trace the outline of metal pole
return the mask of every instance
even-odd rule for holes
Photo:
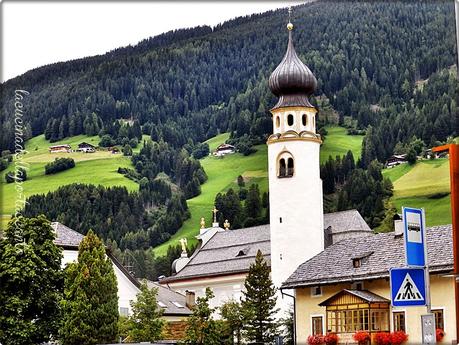
[[[456,32],[456,41],[457,47],[456,45],[457,61],[457,76],[459,80],[459,0],[455,0],[455,14]]]

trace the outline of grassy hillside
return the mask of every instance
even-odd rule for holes
[[[74,148],[83,141],[96,145],[101,139],[97,136],[90,137],[82,135],[70,138],[51,144],[46,140],[42,134],[29,140],[26,144],[26,151],[29,151],[24,157],[24,162],[30,164],[27,174],[27,181],[23,182],[24,193],[26,197],[36,194],[43,194],[55,190],[63,185],[74,183],[99,184],[105,186],[124,186],[129,190],[138,190],[138,185],[134,182],[117,173],[118,167],[132,167],[130,158],[122,156],[122,154],[113,154],[107,151],[98,151],[94,153],[83,153],[79,152],[65,153],[57,153],[49,154],[48,149],[49,145],[65,144],[69,144]],[[10,164],[9,168],[1,173],[1,177],[0,187],[2,190],[2,199],[1,222],[3,229],[14,210],[14,206],[17,193],[16,194],[14,183],[8,184],[5,182],[4,175],[9,171],[14,170],[14,164]],[[53,175],[45,175],[44,168],[47,163],[52,161],[57,157],[70,157],[74,159],[76,163],[76,167]]]
[[[428,226],[438,225],[451,223],[451,219],[449,173],[449,162],[446,158],[436,160],[427,160],[418,162],[412,167],[407,164],[400,165],[391,169],[387,169],[383,171],[383,175],[391,179],[394,185],[394,195],[390,200],[400,213],[402,206],[424,208],[426,212],[426,222]]]
[[[328,133],[324,142],[321,148],[320,157],[321,162],[327,160],[330,155],[334,158],[338,155],[342,156],[346,154],[348,150],[352,150],[355,160],[357,161],[361,154],[363,136],[357,135],[347,135],[346,129],[342,127],[336,126],[327,126],[326,128]]]
[[[201,186],[201,194],[198,196],[187,201],[191,215],[191,218],[187,220],[179,231],[167,242],[155,248],[155,255],[160,256],[165,254],[169,245],[173,244],[177,244],[179,239],[183,237],[187,238],[190,244],[196,241],[194,237],[199,230],[201,217],[206,218],[206,225],[210,225],[212,221],[212,216],[211,212],[216,194],[227,190],[230,188],[237,188],[237,176],[242,175],[246,181],[246,187],[252,183],[257,183],[260,187],[262,193],[268,190],[267,165],[267,146],[264,144],[256,146],[258,152],[246,157],[238,153],[219,158],[211,156],[202,159],[201,163],[205,170],[208,176],[208,180]],[[352,150],[356,159],[360,155],[363,136],[348,136],[344,128],[332,126],[334,127],[327,127],[328,135],[321,149],[321,162],[327,159],[329,155],[335,156],[345,154],[348,150]],[[224,142],[229,136],[229,134],[221,134],[207,141],[211,150],[215,149],[218,145]]]

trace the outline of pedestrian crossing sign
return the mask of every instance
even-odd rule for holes
[[[394,268],[390,270],[391,296],[392,306],[426,306],[426,296],[425,273],[424,269],[418,268]]]

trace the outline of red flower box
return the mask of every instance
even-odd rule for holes
[[[369,343],[370,339],[370,335],[368,332],[362,331],[358,331],[353,335],[353,339],[358,342],[359,345],[363,345]]]
[[[443,330],[439,328],[437,328],[436,331],[436,340],[437,342],[441,342],[445,335],[445,334],[444,330]]]

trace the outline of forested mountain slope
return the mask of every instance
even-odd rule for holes
[[[12,127],[13,91],[17,88],[29,90],[26,119],[30,126],[28,133],[34,135],[43,133],[48,126],[56,131],[63,120],[61,136],[80,134],[86,128],[76,125],[96,114],[105,125],[118,118],[138,119],[145,132],[178,148],[190,141],[194,143],[201,142],[219,132],[232,131],[235,137],[250,135],[253,142],[260,142],[270,129],[270,121],[266,111],[275,103],[266,85],[266,79],[284,54],[287,38],[285,27],[286,15],[284,10],[232,20],[215,28],[203,27],[170,33],[144,41],[134,47],[120,48],[105,55],[50,65],[30,71],[1,85],[3,97],[1,101],[3,133],[1,149],[12,148]],[[410,102],[417,79],[427,79],[433,73],[454,63],[455,50],[453,5],[450,1],[428,2],[353,2],[319,1],[296,7],[292,20],[295,24],[294,38],[297,51],[319,80],[317,95],[325,94],[341,116],[349,115],[357,119],[360,129],[370,125],[376,128],[389,125],[383,120],[390,117],[393,124],[401,116],[411,118],[420,113],[415,130],[402,128],[381,152],[375,152],[371,147],[363,153],[370,155],[365,161],[376,157],[382,160],[391,152],[397,140],[408,141],[413,134],[425,141],[444,140],[457,129],[452,117],[457,111],[457,105],[451,102],[451,93],[436,106],[437,99],[426,94],[432,109],[447,107],[447,112],[423,113],[422,107]],[[456,92],[455,85],[447,79],[442,85]],[[425,124],[431,124],[431,131],[420,128]],[[381,137],[368,144],[378,145]]]

